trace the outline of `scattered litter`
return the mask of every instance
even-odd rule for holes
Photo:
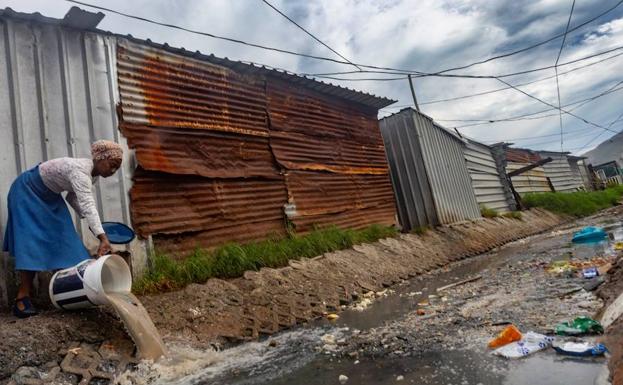
[[[557,335],[566,335],[575,336],[579,335],[592,333],[597,334],[601,334],[604,330],[601,324],[589,317],[576,317],[571,323],[567,322],[560,323],[555,327],[555,331]]]
[[[418,315],[422,316],[426,314],[426,311],[423,309],[417,309],[417,315]]]
[[[342,375],[339,375],[338,379],[341,384],[345,384],[347,382],[349,378],[345,375],[341,374]]]
[[[614,250],[620,251],[623,250],[623,242],[616,242],[614,245]]]
[[[571,241],[577,243],[598,241],[603,239],[607,237],[607,233],[603,229],[598,227],[589,226],[575,233]]]
[[[524,357],[536,352],[547,348],[553,344],[553,337],[546,336],[535,332],[527,332],[520,341],[514,342],[501,347],[495,350],[493,353],[507,358],[519,358]]]
[[[607,352],[607,348],[603,344],[599,343],[596,344],[587,342],[566,342],[562,343],[554,343],[553,348],[560,354],[572,356],[600,356]]]
[[[424,307],[431,305],[430,304],[428,301],[423,301],[416,304],[419,306]]]
[[[339,318],[339,315],[334,313],[332,313],[327,315],[327,319],[331,321],[335,320]]]
[[[336,343],[336,338],[334,335],[330,334],[326,334],[321,337],[321,341],[326,344],[329,345],[335,345]]]
[[[611,268],[614,257],[592,257],[594,258],[583,260],[578,259],[560,260],[551,262],[546,268],[546,271],[553,274],[561,275],[589,268],[596,268],[599,275],[604,275]]]
[[[400,375],[396,377],[396,381],[402,381],[404,380],[404,376],[402,375]]]
[[[521,333],[515,326],[511,324],[504,329],[499,333],[497,337],[492,340],[488,343],[489,348],[497,348],[508,344],[516,341],[520,341],[522,337]]]
[[[597,276],[599,274],[596,267],[587,267],[589,268],[585,268],[582,270],[582,274],[583,278],[593,278]]]
[[[605,282],[605,280],[601,277],[596,277],[592,279],[587,281],[582,287],[584,290],[589,291],[593,291],[599,287],[599,286]]]
[[[473,277],[460,281],[447,285],[437,288],[436,291],[439,292],[458,286],[468,283],[478,280],[482,278],[483,277],[479,275],[474,277]]]

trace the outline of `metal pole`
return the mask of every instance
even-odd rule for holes
[[[408,74],[408,77],[410,88],[412,95],[415,107],[418,112],[420,111],[417,101],[412,79],[411,74]]]

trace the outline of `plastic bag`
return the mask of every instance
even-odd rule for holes
[[[508,344],[517,341],[521,340],[522,336],[521,332],[513,325],[508,325],[503,331],[499,333],[497,337],[488,343],[489,348],[497,348]]]
[[[519,358],[524,357],[536,352],[547,348],[552,345],[554,338],[534,332],[527,332],[520,341],[514,342],[496,349],[493,353],[508,358]]]
[[[595,344],[587,342],[566,342],[561,344],[554,344],[554,348],[558,353],[571,356],[600,356],[609,350],[601,343]]]
[[[556,326],[555,331],[557,335],[578,335],[592,333],[600,334],[604,332],[602,325],[598,322],[589,317],[576,317],[571,323],[567,322],[560,323]]]

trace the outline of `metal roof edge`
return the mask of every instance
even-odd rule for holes
[[[250,62],[232,60],[226,57],[221,58],[211,54],[205,54],[199,51],[190,51],[182,47],[173,47],[166,43],[156,43],[149,39],[140,39],[129,34],[125,35],[95,28],[81,28],[64,23],[64,19],[59,19],[45,16],[38,12],[30,13],[18,12],[9,7],[0,10],[0,17],[30,22],[58,25],[66,28],[91,32],[118,38],[124,38],[136,43],[145,44],[151,47],[165,50],[169,52],[224,66],[234,70],[252,73],[260,73],[283,79],[327,95],[380,110],[398,101],[326,82],[314,78],[296,74],[288,71]],[[69,11],[73,10],[75,17],[76,8],[88,14],[94,14],[77,7],[72,7]]]
[[[448,134],[456,140],[461,142],[465,146],[467,138],[465,138],[456,133],[453,132],[449,129],[444,127],[436,122],[432,117],[417,110],[411,107],[406,107],[397,112],[384,117],[379,120],[382,121],[388,119],[392,119],[396,116],[406,113],[410,113],[417,114],[422,117],[431,121],[432,125]]]

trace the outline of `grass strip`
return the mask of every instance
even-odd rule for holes
[[[233,278],[241,276],[247,270],[258,270],[263,267],[269,267],[274,268],[286,266],[291,259],[310,258],[329,252],[349,248],[356,244],[373,242],[383,238],[392,237],[398,233],[395,227],[373,225],[361,230],[343,229],[335,227],[315,230],[305,235],[300,235],[293,234],[286,238],[279,239],[275,238],[244,244],[231,243],[212,250],[197,249],[192,255],[182,260],[176,260],[167,255],[158,253],[150,258],[150,267],[144,276],[134,283],[133,292],[140,294],[146,294],[180,289],[192,283],[202,283],[213,277],[222,278]]]
[[[534,193],[526,194],[523,198],[523,202],[527,208],[538,207],[560,214],[564,214],[579,217],[587,216],[595,213],[601,210],[618,204],[623,194],[623,186],[616,186],[600,191],[583,191],[567,193],[557,192]]]

